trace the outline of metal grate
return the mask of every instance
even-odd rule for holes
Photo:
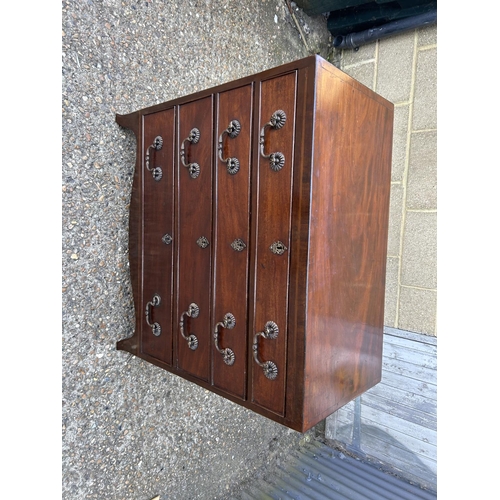
[[[436,493],[428,491],[382,471],[372,465],[345,455],[317,441],[313,441],[304,445],[299,449],[291,454],[266,480],[260,480],[247,487],[243,492],[241,498],[245,500],[257,499],[262,500],[367,500],[432,500],[437,498]]]

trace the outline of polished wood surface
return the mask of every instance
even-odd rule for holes
[[[219,333],[218,342],[220,349],[229,348],[235,353],[234,365],[227,365],[214,345],[212,350],[213,368],[213,384],[218,387],[241,398],[245,397],[246,391],[247,354],[248,350],[247,333],[249,247],[250,243],[250,172],[252,125],[252,111],[253,85],[248,85],[220,93],[217,97],[216,140],[223,134],[222,159],[233,157],[239,160],[239,171],[233,175],[228,172],[226,163],[216,154],[215,178],[216,182],[214,202],[215,211],[214,222],[214,247],[215,251],[214,266],[214,283],[212,332],[218,322],[222,322],[226,313],[234,314],[236,322],[233,329],[218,328]],[[241,129],[237,137],[232,138],[223,133],[234,118],[240,122]],[[231,244],[236,240],[241,240],[245,246],[241,251],[234,250]]]
[[[197,350],[190,349],[186,340],[182,339],[178,326],[176,330],[177,352],[179,368],[203,380],[210,380],[210,350],[212,337],[211,306],[210,296],[212,283],[211,268],[213,242],[212,231],[212,181],[213,139],[213,96],[179,105],[178,131],[177,204],[177,254],[178,258],[177,277],[177,296],[176,323],[180,321],[181,314],[189,309],[190,303],[196,303],[199,308],[199,316],[195,318],[184,317],[185,335],[194,334],[198,340]],[[187,167],[183,166],[180,157],[180,150],[183,140],[185,148],[185,163],[199,163],[200,169],[198,177],[192,178]],[[193,128],[199,129],[200,137],[196,144],[185,140]],[[200,247],[197,242],[200,238],[206,238],[209,245],[205,248]]]
[[[368,91],[357,91],[348,79],[336,69],[321,64],[318,71],[313,158],[308,273],[305,378],[305,425],[325,417],[379,381],[381,376],[382,340],[391,161],[392,133],[392,105],[381,106]],[[325,386],[331,387],[327,393],[321,389]]]
[[[311,127],[314,122],[315,98],[315,65],[308,65],[298,70],[297,88],[296,131],[294,159],[295,167],[293,172],[290,265],[288,329],[290,333],[288,337],[287,348],[288,367],[287,371],[286,390],[285,424],[296,429],[298,424],[303,421],[304,407],[304,389],[305,373],[304,368],[306,347],[305,342],[307,312],[306,305],[308,276],[307,267],[309,244],[309,222],[311,183],[311,175],[313,138],[311,132]]]
[[[170,119],[174,121],[173,163],[163,193],[156,197],[147,196],[158,186],[148,186],[142,155],[138,153],[130,209],[130,259],[132,284],[137,320],[134,334],[116,345],[154,364],[302,433],[380,380],[392,139],[393,105],[316,55],[311,57],[126,115],[117,115],[117,123],[134,131],[140,153],[160,131],[171,137]],[[172,333],[152,339],[144,322],[144,308],[153,289],[170,287],[174,279]],[[265,154],[280,150],[286,157],[282,170],[271,171],[269,160],[261,157],[259,140],[261,129],[278,108],[286,112],[288,120],[282,129],[265,128]],[[263,330],[267,321],[273,321],[280,327],[277,339],[258,338],[258,360],[275,362],[278,368],[278,378],[270,381],[253,359],[253,335]],[[240,172],[230,175],[217,150],[219,136],[234,117],[243,125],[238,138],[223,137],[223,159],[233,155],[240,160]],[[229,311],[237,318],[234,330],[219,327],[219,347],[235,351],[235,363],[227,366],[214,345],[213,330]],[[187,161],[200,163],[200,177],[191,179],[179,156],[180,146],[193,127],[199,127],[201,136],[198,144],[185,143]],[[185,334],[195,333],[199,340],[198,349],[191,351],[179,331],[180,316],[195,301],[200,307],[199,318],[185,318]],[[171,203],[174,207],[172,249],[155,246],[160,227],[172,220]],[[237,237],[247,244],[243,252],[234,251],[230,245]],[[269,247],[279,241],[287,247],[283,255],[274,254]],[[153,314],[168,324],[168,313],[159,307]],[[195,243],[203,235],[210,243],[204,250]],[[161,161],[172,165],[166,146]],[[141,331],[142,349],[137,349]]]
[[[255,153],[257,174],[256,187],[256,224],[254,278],[254,314],[253,329],[250,336],[257,332],[263,332],[266,322],[273,321],[278,325],[279,333],[276,339],[259,338],[258,353],[261,362],[270,361],[276,364],[278,371],[276,379],[271,380],[264,375],[263,369],[252,359],[251,366],[251,393],[252,401],[280,415],[284,413],[285,396],[288,294],[289,261],[290,255],[291,194],[294,159],[293,155],[295,126],[296,72],[262,81],[260,87],[259,133],[275,112],[280,110],[286,112],[286,121],[283,127],[278,130],[268,126],[265,131],[264,153],[281,152],[285,158],[284,167],[278,171],[272,170],[268,159],[262,157],[260,147]],[[287,249],[282,255],[271,252],[271,245],[280,241]]]
[[[173,235],[174,223],[174,179],[174,108],[144,116],[144,133],[143,156],[145,157],[148,148],[153,142],[160,131],[164,146],[159,150],[150,147],[150,168],[158,167],[162,169],[162,177],[157,182],[148,170],[143,169],[143,246],[145,250],[143,254],[143,310],[141,328],[141,346],[142,352],[172,365],[173,262],[173,244],[166,244],[161,240],[166,234]],[[150,323],[157,322],[161,325],[161,335],[155,336],[146,321],[145,310],[147,304],[157,293],[162,299],[158,306],[150,308]]]

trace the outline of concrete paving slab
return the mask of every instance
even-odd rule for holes
[[[407,211],[404,224],[402,263],[401,285],[433,289],[437,287],[437,212],[415,211]],[[400,327],[404,329],[418,332],[421,331]]]
[[[413,122],[412,126],[413,130],[433,129],[437,129],[437,48],[433,48],[426,50],[422,50],[418,52],[416,64],[415,92],[414,103]]]
[[[407,186],[407,194],[406,205],[408,209],[419,210],[437,210],[437,131],[414,132],[411,138],[409,164]]]

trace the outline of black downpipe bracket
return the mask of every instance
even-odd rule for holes
[[[390,22],[386,24],[359,32],[336,36],[333,41],[333,47],[340,49],[351,49],[358,50],[361,45],[367,44],[380,39],[388,37],[394,34],[436,23],[437,21],[437,9],[426,13]]]

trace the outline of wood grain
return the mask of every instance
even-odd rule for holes
[[[212,170],[213,148],[213,96],[179,105],[178,128],[178,152],[184,139],[188,137],[192,128],[198,128],[200,132],[199,142],[195,144],[185,140],[186,163],[197,162],[201,169],[198,177],[192,179],[187,168],[183,166],[178,153],[177,182],[177,250],[178,254],[177,273],[177,301],[176,318],[179,322],[182,313],[188,310],[190,303],[196,303],[199,307],[199,316],[195,318],[185,317],[185,335],[194,334],[198,339],[198,346],[196,350],[191,350],[177,327],[177,352],[179,368],[203,380],[210,380],[210,354],[212,324],[211,317],[211,294],[212,282],[211,269],[213,241],[212,234]],[[206,248],[202,248],[196,243],[200,237],[205,237],[209,243]]]
[[[117,115],[118,124],[133,129],[139,141],[130,212],[130,264],[137,322],[135,334],[116,345],[154,364],[302,433],[380,381],[382,362],[382,338],[392,139],[393,105],[316,55],[251,76],[126,115]],[[160,191],[144,171],[142,154],[160,127],[170,139],[156,160],[172,165]],[[172,315],[159,306],[153,317],[173,326],[172,334],[152,339],[144,320],[144,307],[155,289],[168,297],[173,275]],[[260,131],[276,110],[284,110],[288,118],[282,129],[265,128],[264,154],[280,151],[286,157],[283,169],[274,172],[260,150]],[[258,360],[275,362],[279,376],[271,381],[253,359],[252,345],[254,334],[263,330],[267,321],[274,321],[280,330],[277,339],[258,338]],[[217,154],[218,137],[235,117],[243,125],[238,138],[223,137],[222,157],[235,156],[240,160],[240,172],[231,176]],[[235,351],[235,365],[225,364],[213,341],[214,327],[229,311],[237,318],[234,330],[219,327],[219,346]],[[180,147],[194,126],[201,130],[198,144],[186,143],[186,161],[200,163],[200,175],[192,180],[179,155]],[[179,319],[193,301],[201,308],[199,318],[185,318],[185,333],[198,336],[198,349],[191,351],[179,332]],[[174,242],[169,250],[156,242],[172,220]],[[395,360],[386,361],[389,380],[402,369]],[[230,244],[239,237],[247,246],[241,253],[233,250]],[[287,249],[281,256],[272,252],[270,247],[280,241]],[[208,248],[200,248],[195,241],[203,235],[209,242]],[[142,337],[142,352],[137,349],[139,333]]]
[[[256,255],[255,262],[254,328],[256,332],[263,331],[266,323],[271,320],[279,326],[279,333],[276,339],[259,338],[258,353],[261,362],[271,361],[278,366],[278,377],[273,380],[266,378],[261,367],[252,361],[252,401],[279,414],[283,414],[285,406],[286,356],[287,336],[288,288],[292,202],[292,180],[293,176],[296,84],[296,71],[282,76],[262,81],[260,92],[259,130],[269,121],[273,113],[280,109],[286,113],[286,122],[282,129],[266,128],[264,150],[265,154],[280,152],[285,155],[285,164],[280,171],[272,171],[269,160],[261,156],[260,151],[256,157],[256,166],[258,170],[257,191],[257,222],[255,242]],[[274,254],[270,248],[275,242],[281,242],[288,249],[281,255]]]
[[[382,341],[391,159],[393,111],[392,105],[383,106],[367,92],[361,92],[347,80],[338,77],[339,70],[322,64],[318,68],[311,206],[307,309],[308,313],[306,342],[305,421],[307,426],[337,409],[362,392],[379,382],[381,375]]]
[[[244,399],[246,391],[247,356],[248,343],[247,338],[248,285],[250,230],[250,177],[252,109],[253,85],[247,85],[218,94],[216,137],[218,138],[228,126],[231,120],[237,119],[242,127],[237,137],[233,138],[224,133],[223,138],[222,158],[236,157],[241,167],[236,174],[230,174],[224,161],[216,154],[215,165],[215,191],[214,242],[215,256],[214,261],[213,330],[216,322],[222,322],[225,314],[229,312],[235,316],[236,322],[234,329],[219,328],[219,348],[231,348],[235,355],[234,365],[227,365],[218,351],[213,347],[212,351],[213,367],[213,384]],[[247,246],[241,251],[234,250],[231,245],[238,238]]]
[[[144,169],[143,182],[144,199],[143,206],[143,239],[144,243],[143,266],[143,299],[146,305],[156,293],[162,298],[158,307],[150,307],[151,314],[150,323],[157,322],[162,326],[160,336],[155,336],[146,321],[145,311],[142,311],[141,336],[141,351],[172,365],[173,259],[173,244],[166,245],[162,240],[165,234],[173,235],[174,219],[173,183],[174,171],[174,108],[144,116],[144,154],[157,136],[161,136],[163,140],[162,150],[150,149],[150,168],[158,167],[162,169],[162,178],[157,182],[148,170]]]

